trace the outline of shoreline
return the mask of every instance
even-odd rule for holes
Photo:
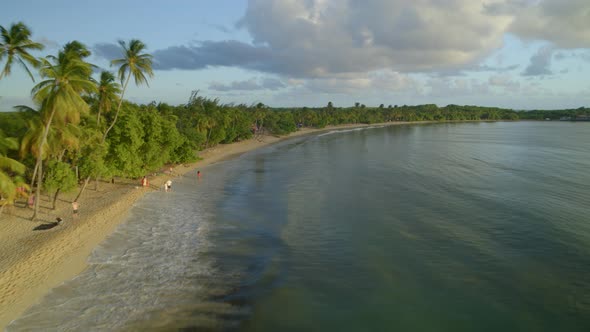
[[[98,190],[93,189],[94,184],[90,183],[80,199],[80,215],[74,220],[71,214],[71,203],[77,192],[61,195],[58,199],[56,210],[50,210],[51,201],[43,194],[40,203],[42,207],[37,223],[28,220],[32,212],[29,208],[13,207],[0,217],[0,330],[5,329],[8,324],[22,315],[26,309],[38,302],[53,288],[75,277],[87,268],[87,259],[94,249],[115,230],[117,226],[126,220],[133,205],[147,193],[161,187],[171,175],[160,173],[155,176],[149,176],[151,188],[139,188],[139,180],[117,180],[115,184],[100,181]],[[174,167],[172,176],[181,176],[196,169],[220,162],[236,158],[245,153],[289,139],[336,130],[368,127],[431,123],[429,122],[389,122],[374,124],[354,124],[328,127],[320,129],[305,128],[285,136],[280,137],[267,135],[239,142],[212,147],[199,153],[200,160],[194,163]],[[61,224],[51,229],[37,231],[33,229],[43,223],[52,223],[58,215],[64,219]]]
[[[206,166],[236,158],[248,152],[294,138],[314,135],[326,132],[348,129],[442,123],[499,122],[495,121],[429,121],[403,122],[402,121],[370,124],[350,124],[326,127],[320,129],[304,128],[285,136],[264,135],[259,137],[229,144],[221,144],[199,152],[198,155],[201,159],[193,163],[175,166],[171,175],[162,170],[149,176],[150,187],[144,188],[140,186],[139,180],[117,179],[114,184],[106,181],[101,181],[97,191],[93,182],[89,183],[84,193],[78,201],[80,205],[79,216],[73,221],[71,204],[78,191],[60,195],[55,210],[51,210],[51,200],[45,195],[41,195],[40,210],[36,223],[29,221],[32,210],[25,207],[13,207],[4,211],[0,218],[0,330],[4,330],[12,321],[19,318],[28,308],[37,303],[52,289],[82,273],[88,267],[87,259],[96,247],[115,231],[116,227],[127,220],[131,208],[148,192],[161,189],[165,181],[172,177],[182,176],[190,172]],[[33,229],[41,225],[54,222],[56,217],[61,217],[65,220],[54,228],[38,231]]]

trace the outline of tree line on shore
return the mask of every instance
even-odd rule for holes
[[[252,105],[238,104],[222,104],[219,100],[200,96],[196,90],[184,104],[174,106],[165,103],[135,104],[123,98],[131,80],[137,85],[149,84],[148,78],[153,76],[151,54],[145,53],[146,47],[140,40],[120,41],[121,58],[112,60],[111,64],[119,69],[116,75],[106,70],[95,74],[97,67],[87,61],[92,52],[80,41],[69,42],[55,54],[38,59],[28,52],[42,50],[44,46],[31,40],[31,31],[22,23],[16,23],[7,28],[0,26],[0,62],[5,61],[0,79],[6,79],[14,64],[21,65],[34,82],[34,70],[41,79],[30,92],[35,107],[15,106],[15,112],[0,113],[0,214],[4,206],[34,193],[38,197],[43,193],[51,195],[54,207],[59,193],[78,190],[77,199],[82,195],[90,180],[113,177],[137,178],[160,169],[165,165],[191,162],[197,160],[197,152],[218,144],[226,144],[251,138],[262,134],[285,135],[304,127],[322,128],[328,125],[381,123],[395,121],[454,121],[505,120],[557,118],[585,113],[588,109],[525,112],[491,107],[449,105],[441,108],[433,104],[411,106],[388,106],[368,107],[359,103],[349,107],[336,107],[330,102],[324,107],[271,108],[261,103]],[[39,199],[35,199],[31,220],[35,220],[39,209]]]

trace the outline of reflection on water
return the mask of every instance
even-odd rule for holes
[[[8,330],[132,330],[159,329],[274,331],[522,331],[589,331],[590,325],[590,226],[585,215],[590,202],[590,149],[572,142],[590,142],[590,126],[580,123],[506,123],[441,124],[364,129],[297,139],[207,169],[202,182],[197,183],[193,174],[175,182],[174,193],[152,193],[133,209],[131,218],[92,255],[89,271],[61,286],[12,325]]]

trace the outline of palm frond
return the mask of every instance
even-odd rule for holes
[[[35,80],[33,75],[29,69],[24,62],[22,58],[18,58],[19,62],[32,80],[34,82]]]
[[[23,174],[25,172],[26,166],[21,163],[11,158],[9,158],[5,156],[0,155],[0,169],[6,169],[19,174]]]
[[[7,59],[4,68],[0,74],[0,78],[8,76],[11,72],[11,68],[14,58],[13,56],[9,55],[8,54]]]

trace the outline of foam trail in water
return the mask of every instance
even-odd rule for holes
[[[231,308],[226,304],[208,302],[207,299],[227,293],[232,287],[227,280],[218,275],[215,261],[207,252],[215,246],[207,239],[212,228],[210,211],[207,206],[212,200],[205,190],[195,190],[194,179],[187,178],[175,180],[175,191],[170,193],[156,192],[148,194],[133,209],[127,222],[123,224],[91,254],[87,270],[75,278],[54,289],[38,304],[29,309],[24,315],[9,326],[7,331],[56,330],[102,330],[135,329],[146,322],[151,326],[164,322],[171,321],[167,315],[176,315],[185,311],[186,317],[176,317],[176,323],[210,326],[218,313],[226,315]],[[196,307],[209,316],[206,321],[193,314]]]
[[[317,137],[319,137],[336,134],[340,134],[350,132],[366,130],[371,129],[379,128],[383,128],[385,126],[369,126],[367,127],[361,127],[348,129],[336,130],[332,130],[328,132],[317,135]]]

